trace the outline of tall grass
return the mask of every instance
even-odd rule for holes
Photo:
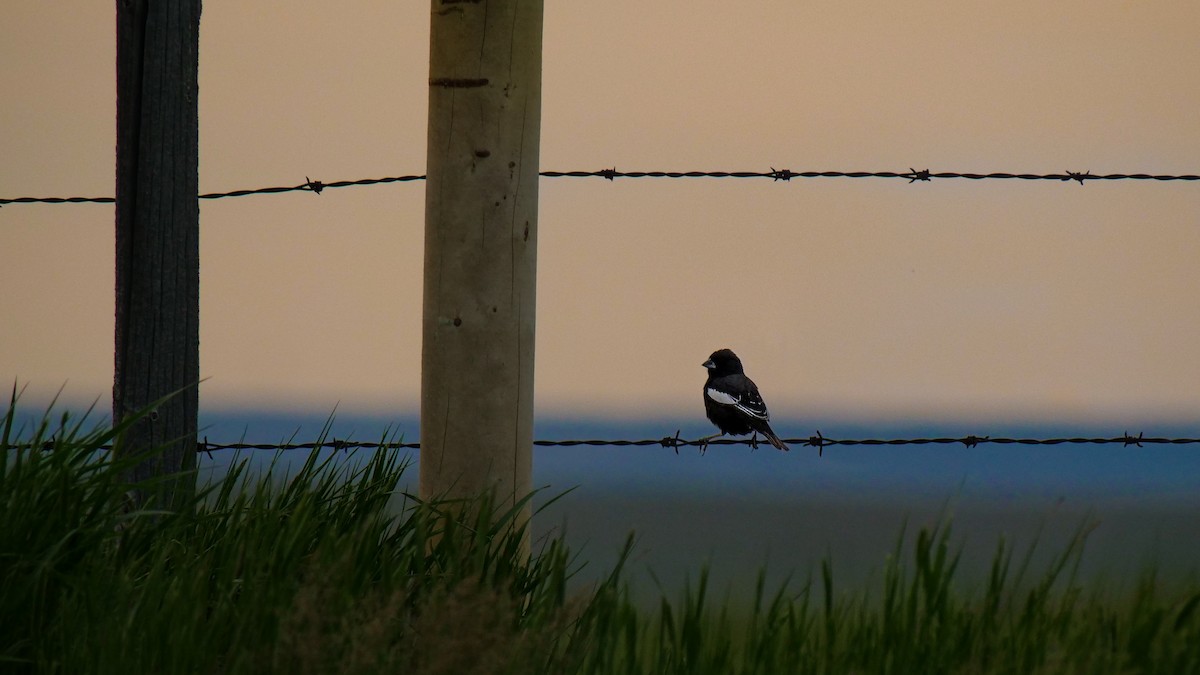
[[[525,553],[518,509],[499,512],[483,499],[468,504],[425,503],[394,493],[407,464],[395,453],[379,452],[357,465],[314,454],[284,481],[275,466],[256,474],[242,461],[198,494],[192,508],[173,513],[130,510],[123,468],[99,451],[113,431],[84,429],[66,419],[22,434],[22,449],[11,449],[13,410],[8,410],[0,442],[0,550],[0,671],[63,673],[957,673],[1200,673],[1200,589],[1163,591],[1150,572],[1122,592],[1080,584],[1073,575],[1087,531],[1082,530],[1047,569],[1031,570],[1030,558],[999,545],[984,583],[965,589],[957,582],[960,559],[948,525],[919,530],[912,539],[902,534],[872,589],[841,588],[828,561],[806,582],[769,590],[761,572],[752,598],[714,598],[706,572],[651,607],[633,600],[622,569],[632,543],[614,569],[571,598],[567,582],[579,566],[559,539],[542,541],[532,557]]]

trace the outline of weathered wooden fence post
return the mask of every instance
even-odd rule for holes
[[[420,473],[420,492],[423,497],[463,497],[493,489],[501,509],[531,490],[537,225],[543,1],[539,0],[432,0],[425,232]]]
[[[194,468],[197,430],[199,363],[198,47],[201,0],[117,0],[116,296],[113,423],[173,392],[180,392],[129,428],[116,442],[116,455],[126,456],[154,451],[132,471],[135,481]],[[195,476],[187,473],[137,497],[161,507],[186,505],[194,492]]]

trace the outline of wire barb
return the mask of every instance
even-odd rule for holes
[[[1140,448],[1143,448],[1142,442],[1144,439],[1141,431],[1136,438],[1131,436],[1128,432],[1125,432],[1124,437],[1124,447],[1129,447],[1129,445],[1135,445]]]
[[[1077,181],[1081,185],[1083,185],[1085,180],[1092,179],[1093,177],[1089,171],[1082,172],[1074,172],[1069,170],[1066,172],[1067,176],[1062,180],[1066,181],[1071,180]]]
[[[678,429],[673,437],[670,436],[662,438],[660,442],[664,448],[674,448],[675,454],[679,455],[679,447],[681,443],[680,435],[682,430]],[[682,442],[686,444],[686,441]]]
[[[807,446],[816,446],[818,449],[818,456],[823,457],[823,448],[827,445],[832,444],[829,440],[828,442],[818,429],[814,436],[810,436],[804,444]],[[799,438],[795,441],[788,441],[791,442],[799,442]]]
[[[773,181],[780,181],[789,182],[792,177],[797,175],[787,169],[777,170],[771,167],[771,176]]]
[[[909,177],[909,184],[919,181],[927,182],[931,181],[931,175],[929,169],[917,171],[910,166],[909,174],[906,176]]]

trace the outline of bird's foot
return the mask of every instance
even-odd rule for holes
[[[699,447],[699,451],[702,456],[704,455],[711,440],[719,437],[724,435],[724,432],[701,438],[697,442]]]

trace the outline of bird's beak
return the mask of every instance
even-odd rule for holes
[[[715,365],[711,359],[709,359],[702,364],[703,367],[707,369],[711,369],[715,368]]]

